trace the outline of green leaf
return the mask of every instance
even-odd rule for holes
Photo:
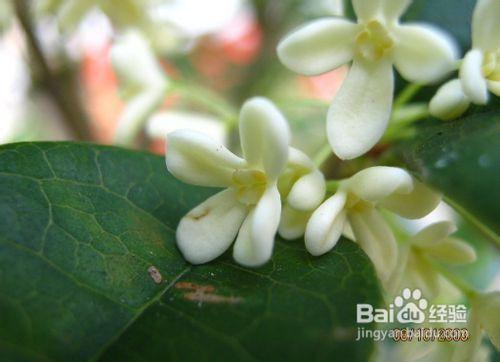
[[[373,342],[366,340],[356,342],[356,303],[381,304],[381,296],[373,268],[366,256],[354,243],[344,240],[328,255],[318,258],[310,257],[304,250],[303,241],[289,242],[278,240],[272,262],[260,269],[246,269],[233,263],[229,252],[215,262],[202,266],[191,266],[185,263],[175,247],[175,228],[181,216],[215,191],[183,185],[167,173],[163,158],[144,153],[109,147],[67,143],[25,143],[0,147],[0,354],[2,360],[45,360],[78,361],[101,358],[105,360],[251,360],[255,359],[304,360],[367,360],[373,349]]]
[[[427,122],[418,129],[419,136],[409,144],[404,144],[401,148],[403,158],[409,167],[416,173],[418,177],[444,192],[447,201],[491,239],[499,242],[500,225],[498,221],[498,200],[500,200],[500,190],[498,186],[500,181],[500,156],[498,151],[500,147],[500,114],[497,110],[472,114],[461,119],[448,122],[434,121]]]

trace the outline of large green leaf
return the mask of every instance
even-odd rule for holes
[[[487,235],[497,241],[500,228],[498,221],[498,203],[500,199],[500,190],[498,186],[500,182],[500,114],[497,110],[480,113],[475,113],[458,120],[447,122],[433,120],[427,122],[418,129],[418,137],[409,144],[405,144],[401,148],[404,159],[410,168],[422,179],[444,192],[448,202],[483,231]]]
[[[104,360],[282,360],[366,360],[374,349],[371,341],[353,342],[356,335],[355,303],[381,304],[381,298],[374,271],[367,257],[354,243],[344,240],[325,257],[313,258],[306,253],[301,242],[285,242],[278,239],[272,263],[258,269],[247,269],[234,264],[229,254],[208,265],[193,267],[184,262],[174,244],[175,227],[182,215],[214,191],[183,185],[168,174],[161,157],[116,148],[68,143],[26,143],[0,147],[0,360],[86,360],[100,357]]]

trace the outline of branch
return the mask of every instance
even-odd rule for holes
[[[62,119],[72,132],[76,139],[90,139],[90,132],[87,124],[87,120],[83,112],[79,108],[68,102],[68,98],[61,89],[55,76],[51,70],[41,48],[40,43],[34,32],[33,21],[30,12],[28,0],[13,0],[15,12],[21,26],[26,36],[26,39],[29,46],[35,62],[40,69],[43,85],[51,96],[53,101],[60,113]]]

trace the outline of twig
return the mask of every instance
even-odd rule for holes
[[[74,134],[75,138],[80,139],[90,139],[90,132],[87,125],[87,121],[85,116],[71,105],[63,94],[56,78],[52,72],[44,55],[39,42],[33,30],[33,23],[30,12],[29,6],[27,0],[13,0],[15,12],[21,26],[26,36],[26,39],[32,52],[33,58],[40,70],[43,83],[60,113],[62,119]]]
[[[326,142],[313,157],[313,162],[316,166],[316,167],[320,168],[323,163],[329,159],[332,155],[332,150],[330,144]]]

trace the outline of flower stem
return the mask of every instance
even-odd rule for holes
[[[407,136],[412,136],[412,129],[409,127],[415,122],[426,118],[429,116],[429,112],[427,104],[416,103],[402,106],[394,110],[387,130],[383,137],[383,141],[386,142],[397,139],[401,139]]]
[[[330,145],[327,141],[320,149],[315,155],[313,158],[313,163],[314,161],[315,166],[319,168],[331,155],[332,154],[332,150]]]
[[[341,180],[327,180],[326,183],[326,187],[327,191],[335,193],[333,192],[336,192],[338,190]]]
[[[399,124],[408,124],[420,120],[429,116],[429,109],[427,104],[418,103],[414,103],[409,105],[400,107],[400,108],[394,111],[391,120],[391,122]]]
[[[412,83],[412,84],[407,85],[399,94],[395,100],[393,105],[395,109],[404,105],[414,97],[422,87],[421,85]]]
[[[43,51],[40,41],[35,33],[35,27],[30,6],[31,2],[24,0],[13,1],[15,13],[23,30],[32,55],[32,59],[40,74],[42,85],[50,96],[60,115],[61,119],[73,134],[76,139],[85,140],[91,139],[91,135],[86,116],[76,97],[67,89],[63,89],[62,84],[58,81],[56,76],[50,66]],[[32,74],[37,72],[32,70]]]

